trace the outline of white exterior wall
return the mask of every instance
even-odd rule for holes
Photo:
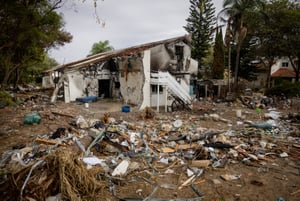
[[[143,72],[135,72],[131,73],[128,73],[127,77],[127,81],[124,75],[124,77],[120,77],[120,90],[125,103],[126,104],[133,104],[137,105],[141,104],[143,96],[142,96],[143,80]]]
[[[167,93],[168,97],[166,97],[166,90],[167,90],[165,86],[163,86],[163,90],[160,94],[159,92],[159,106],[165,106],[166,100],[167,98],[167,104],[170,105],[172,104],[173,99],[172,99],[168,96],[170,96],[169,92],[168,95]],[[157,93],[152,93],[151,91],[151,107],[156,107],[157,105],[158,96]]]
[[[77,99],[75,98],[82,97],[84,94],[84,82],[83,75],[76,71],[77,72],[72,72],[67,74],[68,86],[69,87],[65,87],[65,95],[70,94],[69,95],[69,97],[67,97],[65,96],[65,101],[70,102],[70,101],[74,101]]]
[[[278,69],[282,68],[286,69],[293,70],[292,64],[291,63],[289,59],[290,58],[284,57],[283,58],[277,59],[275,64],[271,67],[271,74],[272,74],[278,70]],[[288,63],[288,67],[282,67],[282,63],[284,62],[287,62]]]
[[[198,62],[195,60],[191,58],[189,58],[190,62],[189,69],[188,69],[191,74],[195,74],[197,77],[198,71]]]
[[[53,80],[51,76],[50,75],[48,76],[44,76],[42,79],[42,87],[46,88],[50,88],[55,86],[55,83],[54,85]]]
[[[148,106],[151,106],[151,94],[150,77],[151,73],[150,64],[150,50],[145,50],[147,51],[144,51],[143,63],[144,75],[145,81],[144,79],[143,94],[143,101],[141,105],[140,109],[143,109]]]
[[[121,72],[119,74],[120,87],[120,91],[124,100],[125,104],[128,104],[141,105],[143,101],[143,92],[144,80],[143,59],[139,57],[134,59],[134,58],[130,61],[131,65],[130,69],[127,61],[131,58],[124,59],[124,60],[119,62],[119,68]]]

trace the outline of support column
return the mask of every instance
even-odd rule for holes
[[[166,86],[164,87],[165,91],[165,112],[168,112],[168,86]]]
[[[160,78],[160,74],[158,71],[158,78],[157,91],[157,112],[159,112],[159,88],[160,84],[159,86]]]

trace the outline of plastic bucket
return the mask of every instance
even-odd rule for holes
[[[122,112],[128,113],[129,111],[130,113],[130,106],[122,106]]]

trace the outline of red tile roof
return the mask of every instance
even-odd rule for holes
[[[272,72],[271,77],[281,77],[288,78],[292,78],[296,77],[296,75],[294,71],[289,69],[283,68],[281,68],[279,69],[273,73]]]

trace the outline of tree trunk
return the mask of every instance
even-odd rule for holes
[[[20,75],[21,74],[20,70],[21,72],[20,68],[18,68],[14,71],[17,72],[15,74],[14,87],[16,90],[18,83],[19,85]]]
[[[297,56],[298,60],[298,66],[297,64],[295,68],[296,70],[295,69],[296,76],[296,80],[294,81],[299,82],[299,78],[300,68],[300,52]]]
[[[238,72],[239,68],[240,54],[241,46],[241,42],[238,42],[237,46],[236,57],[235,67],[234,76],[234,85],[233,90],[235,94],[236,96],[238,92]]]
[[[12,73],[16,72],[14,71],[16,70],[21,66],[19,65],[14,65],[14,66],[9,69],[10,68],[6,68],[5,71],[4,77],[1,84],[3,86],[1,87],[6,87],[9,83]]]
[[[264,63],[264,64],[267,68],[267,79],[266,86],[264,86],[268,89],[271,88],[271,74],[272,66],[275,64],[274,57],[269,57],[268,61],[267,59],[267,64]]]

